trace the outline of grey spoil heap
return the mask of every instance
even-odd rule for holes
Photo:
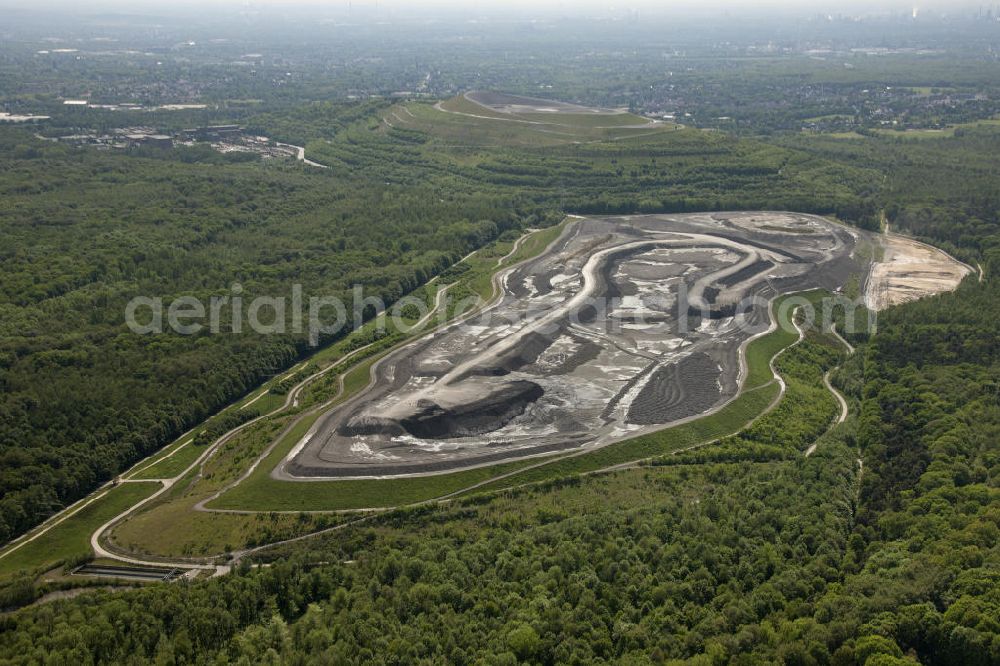
[[[716,410],[738,395],[743,378],[741,355],[747,342],[770,327],[767,302],[777,295],[819,287],[834,290],[869,268],[853,251],[861,234],[819,217],[786,213],[709,213],[578,220],[544,254],[510,269],[501,279],[502,294],[496,303],[476,316],[431,333],[385,357],[373,367],[373,385],[322,416],[272,475],[284,480],[416,475],[438,473],[583,447],[597,447]]]

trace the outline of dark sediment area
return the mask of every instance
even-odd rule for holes
[[[738,314],[745,314],[752,310],[752,304],[746,306],[741,309],[737,303],[734,303],[718,306],[714,305],[708,310],[703,312],[701,308],[690,306],[688,310],[688,315],[695,321],[699,321],[702,319],[717,320],[735,316]]]
[[[713,407],[721,397],[717,381],[721,372],[716,361],[706,354],[698,353],[685,358],[677,363],[657,369],[630,406],[627,421],[639,425],[653,425],[670,422],[699,414]]]
[[[526,366],[535,363],[540,355],[553,344],[559,332],[557,330],[554,336],[536,332],[532,332],[526,335],[522,346],[511,350],[499,356],[493,364],[477,366],[458,379],[462,380],[470,376],[501,376],[509,374]]]
[[[597,358],[602,350],[600,346],[583,337],[572,335],[571,338],[580,345],[576,351],[559,354],[556,360],[544,370],[536,367],[529,367],[524,370],[530,374],[544,375],[562,375],[567,374]]]

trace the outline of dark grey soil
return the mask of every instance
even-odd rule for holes
[[[524,379],[507,383],[499,390],[481,399],[472,401],[452,409],[445,409],[433,403],[427,404],[420,412],[402,421],[401,425],[409,434],[422,439],[447,439],[480,435],[498,430],[523,413],[527,405],[541,398],[545,391],[537,384]]]
[[[721,399],[717,380],[721,372],[716,361],[702,352],[683,358],[680,362],[657,369],[631,405],[627,419],[631,423],[639,425],[651,425],[667,423],[699,414],[713,407]]]

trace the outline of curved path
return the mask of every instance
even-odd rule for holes
[[[486,120],[491,120],[503,122],[508,122],[532,125],[549,125],[551,124],[539,121],[533,121],[516,118],[505,118],[493,116],[481,115],[451,110],[442,107],[444,102],[439,102],[434,105],[434,109],[441,112],[456,115]]]
[[[176,478],[168,480],[158,480],[164,485],[160,490],[134,505],[118,516],[114,517],[100,527],[91,535],[90,544],[96,557],[114,560],[136,566],[163,566],[165,561],[147,560],[121,555],[106,549],[99,540],[103,533],[131,513],[165,493],[175,484]],[[217,571],[217,567],[213,565],[184,562],[183,564],[170,562],[177,568],[210,570]]]
[[[834,337],[844,346],[849,354],[853,354],[855,351],[855,347],[842,336],[837,329],[835,322],[831,326],[831,332]]]
[[[9,542],[0,554],[0,559],[5,557],[34,541],[76,514],[94,502],[104,498],[113,487],[113,483],[109,481],[101,486],[90,495],[79,500],[51,517],[34,529]]]
[[[832,371],[828,371],[824,375],[823,381],[826,388],[832,393],[839,403],[841,410],[837,418],[836,423],[839,424],[846,421],[849,411],[848,403],[843,395],[834,387],[830,381],[830,376]]]

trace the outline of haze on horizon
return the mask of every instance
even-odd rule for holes
[[[30,11],[61,10],[76,13],[98,11],[153,11],[177,13],[195,9],[274,11],[318,11],[336,13],[344,11],[373,9],[411,14],[446,11],[466,14],[487,13],[539,13],[590,14],[596,12],[640,10],[663,14],[714,11],[731,11],[741,13],[771,12],[777,10],[795,13],[858,13],[871,14],[917,10],[953,14],[995,4],[992,0],[877,0],[871,3],[860,0],[674,0],[666,4],[655,0],[422,0],[416,2],[404,0],[180,0],[168,2],[163,0],[41,0],[30,2],[23,0],[0,0],[0,8]]]

